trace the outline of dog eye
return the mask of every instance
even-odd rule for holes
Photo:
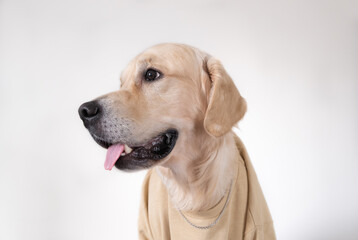
[[[148,81],[153,81],[157,79],[161,76],[159,72],[155,70],[151,69],[148,69],[145,74],[145,80]]]

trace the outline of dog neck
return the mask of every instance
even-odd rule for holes
[[[235,163],[238,152],[235,142],[233,131],[219,138],[210,137],[206,137],[205,141],[199,140],[197,144],[192,144],[179,154],[176,159],[172,159],[162,166],[155,167],[158,173],[166,187],[171,198],[173,205],[177,208],[184,211],[205,211],[215,206],[222,199],[230,185],[236,173]]]

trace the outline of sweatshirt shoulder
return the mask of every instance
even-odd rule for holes
[[[158,174],[155,169],[156,168],[151,168],[153,169],[149,169],[143,181],[142,188],[142,194],[147,195],[147,197],[150,193],[154,193],[158,194],[161,192],[166,192],[165,186],[164,185]]]

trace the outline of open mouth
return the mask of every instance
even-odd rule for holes
[[[125,144],[119,143],[110,143],[103,140],[92,134],[95,141],[104,148],[108,148],[105,163],[104,165],[106,170],[111,170],[115,166],[119,169],[129,169],[147,168],[153,165],[160,160],[168,156],[174,147],[178,136],[178,131],[174,129],[170,129],[153,138],[147,142],[143,145],[139,146],[129,146]]]

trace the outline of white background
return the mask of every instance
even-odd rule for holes
[[[246,145],[258,175],[273,217],[278,238],[283,240],[358,239],[358,11],[358,1],[326,1],[278,0],[268,1],[170,1],[68,0],[0,0],[0,227],[0,240],[46,239],[137,239],[137,220],[141,183],[145,172],[128,174],[118,171],[105,171],[103,167],[105,152],[89,136],[77,114],[77,109],[80,104],[119,87],[119,74],[131,58],[149,46],[163,42],[178,42],[194,45],[220,58],[248,103],[248,111],[237,132]]]

